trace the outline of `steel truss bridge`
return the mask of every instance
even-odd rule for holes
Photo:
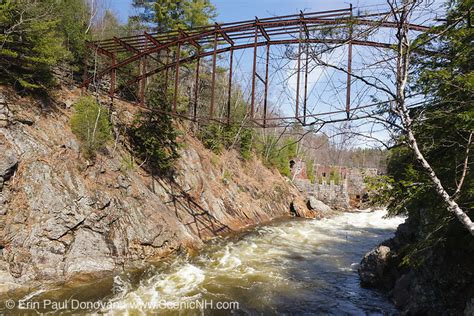
[[[126,82],[125,87],[136,86],[138,91],[137,106],[147,107],[145,96],[148,77],[158,75],[165,80],[164,89],[172,95],[169,109],[161,111],[170,115],[198,122],[207,122],[212,121],[224,124],[233,123],[231,105],[234,74],[234,52],[241,50],[253,50],[253,57],[251,79],[251,91],[247,113],[252,126],[261,127],[272,127],[285,120],[292,120],[305,126],[315,124],[308,119],[325,115],[338,113],[347,114],[347,120],[355,107],[351,109],[351,78],[353,53],[352,49],[353,45],[393,49],[395,44],[380,40],[368,41],[364,35],[375,29],[397,29],[399,25],[390,12],[380,13],[353,14],[352,6],[342,9],[273,17],[211,25],[192,29],[172,31],[164,33],[148,33],[132,36],[87,42],[87,51],[84,63],[83,87],[87,88],[105,77],[110,81],[109,94],[111,98],[118,97],[117,72],[132,64],[139,68],[139,74]],[[323,113],[308,113],[307,95],[308,91],[308,50],[310,44],[321,44],[332,45],[336,47],[347,46],[347,67],[344,71],[347,75],[345,109]],[[270,47],[276,45],[297,45],[296,69],[296,101],[293,107],[294,116],[270,115],[268,106]],[[185,114],[178,110],[180,87],[180,68],[186,64],[195,64],[193,95],[189,108]],[[226,58],[228,63],[225,115],[220,117],[216,116],[216,68],[218,58]],[[198,108],[202,60],[207,57],[212,58],[210,92],[210,103],[205,111]],[[260,46],[265,49],[265,71],[260,74],[257,68],[257,50]],[[329,29],[345,29],[344,37],[315,35],[319,31]],[[92,56],[105,60],[106,67],[92,72],[89,64]],[[264,85],[262,109],[257,110],[256,90],[257,82]],[[425,32],[430,29],[426,26],[409,24],[404,26],[413,32]],[[158,68],[149,69],[151,59],[157,61]],[[374,106],[374,104],[357,106],[357,109]]]

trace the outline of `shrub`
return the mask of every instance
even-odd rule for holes
[[[273,135],[269,135],[260,140],[264,143],[258,146],[258,150],[263,161],[265,165],[269,166],[274,167],[284,176],[291,177],[291,172],[289,164],[290,159],[296,156],[297,149],[296,144],[291,137],[285,139],[282,145],[278,147],[278,139]]]
[[[129,136],[133,150],[144,162],[144,164],[149,171],[156,174],[163,174],[172,171],[175,160],[179,158],[178,147],[176,140],[178,133],[172,125],[172,121],[170,116],[154,111],[144,111],[138,113],[129,130]]]
[[[71,129],[81,143],[81,151],[85,159],[94,159],[98,149],[103,148],[111,137],[111,126],[108,117],[108,111],[98,104],[94,98],[90,97],[82,97],[74,106],[75,112],[71,120]]]
[[[340,173],[338,169],[339,168],[332,167],[334,168],[331,168],[329,177],[329,181],[335,181],[333,182],[337,185],[339,185],[341,181],[340,175]]]
[[[200,128],[199,134],[199,138],[205,147],[212,151],[216,154],[220,154],[224,148],[223,133],[221,126],[215,123],[211,123]]]
[[[314,171],[314,161],[311,159],[307,159],[306,162],[306,170],[307,176],[311,183],[314,184],[316,181]]]
[[[253,130],[248,128],[244,128],[241,132],[240,141],[240,154],[243,159],[246,160],[250,159],[251,157],[252,146]]]

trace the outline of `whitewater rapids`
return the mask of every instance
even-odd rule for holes
[[[113,308],[100,311],[112,315],[143,315],[159,311],[146,309],[160,304],[160,314],[196,314],[197,310],[173,310],[172,306],[191,306],[182,303],[201,301],[226,302],[238,302],[237,314],[314,313],[318,314],[385,315],[396,314],[396,310],[384,295],[375,291],[360,288],[357,272],[357,266],[364,254],[383,240],[392,236],[395,228],[405,220],[399,217],[385,218],[386,211],[378,210],[371,212],[345,213],[330,219],[316,220],[295,219],[276,222],[268,226],[258,227],[241,234],[211,241],[201,253],[193,257],[179,257],[159,265],[151,266],[141,276],[138,282],[132,281],[130,275],[124,274],[114,279],[114,295],[107,300]],[[206,314],[226,314],[221,310],[200,310]]]

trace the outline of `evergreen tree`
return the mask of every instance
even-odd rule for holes
[[[446,23],[435,28],[434,32],[441,35],[434,41],[427,41],[428,34],[421,36],[413,45],[422,47],[427,51],[431,51],[430,55],[421,55],[416,57],[417,72],[412,84],[412,89],[425,95],[427,100],[431,101],[429,106],[419,109],[412,110],[411,116],[423,118],[414,122],[413,129],[419,147],[449,194],[468,215],[473,219],[474,181],[472,170],[474,135],[474,76],[472,58],[474,51],[472,44],[474,37],[474,30],[471,26],[469,13],[472,6],[472,0],[459,0],[450,2]],[[409,148],[401,146],[390,152],[387,169],[388,176],[387,183],[378,184],[379,195],[389,202],[389,210],[395,214],[406,213],[411,221],[420,224],[420,240],[407,257],[406,261],[411,262],[420,249],[429,249],[434,246],[439,247],[452,243],[459,247],[470,246],[466,244],[456,244],[456,240],[461,240],[470,236],[468,231],[457,220],[453,220],[454,215],[446,211],[446,203],[436,191],[429,176],[422,168]],[[403,146],[406,135],[400,135],[399,142]]]
[[[19,88],[28,89],[35,89],[53,84],[50,68],[70,55],[63,44],[62,37],[59,32],[60,19],[57,14],[58,2],[53,0],[36,1],[26,0],[21,1],[7,0],[0,3],[0,24],[4,30],[0,35],[0,82],[12,84]]]
[[[90,35],[88,31],[90,15],[89,8],[86,0],[62,0],[58,2],[56,11],[59,13],[56,15],[60,17],[59,29],[64,39],[64,45],[71,55],[71,60],[75,71],[79,71],[82,66],[84,50],[85,48],[85,41],[90,39]]]
[[[185,29],[208,25],[212,19],[216,17],[215,8],[209,0],[134,0],[133,6],[142,10],[142,12],[137,16],[135,18],[150,26],[154,30],[160,32],[179,29]]]
[[[163,107],[164,100],[162,98],[162,94],[156,91],[152,91],[149,100],[149,105],[152,110],[140,111],[136,116],[129,130],[128,134],[133,151],[143,162],[144,167],[153,174],[164,175],[168,174],[173,171],[174,163],[179,157],[177,138],[179,135],[178,131],[174,128],[171,116],[159,112]]]

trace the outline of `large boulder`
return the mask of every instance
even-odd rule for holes
[[[305,204],[303,200],[297,198],[292,201],[290,207],[290,211],[293,216],[305,218],[316,218],[318,217],[318,213],[308,208]]]
[[[358,271],[360,278],[361,284],[363,287],[367,287],[383,289],[391,289],[393,286],[395,274],[390,271],[392,268],[391,262],[393,258],[390,248],[384,245],[380,245],[365,255],[360,264]]]
[[[310,196],[307,201],[307,207],[311,210],[312,210],[323,213],[328,213],[332,211],[331,207],[330,207],[321,201],[312,196]]]

